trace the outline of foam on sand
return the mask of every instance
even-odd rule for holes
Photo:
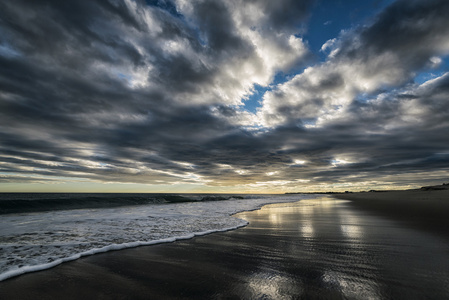
[[[51,268],[64,262],[75,260],[81,257],[109,251],[148,245],[173,242],[177,240],[187,239],[206,234],[231,230],[246,226],[249,222],[230,216],[239,212],[257,209],[266,204],[273,203],[297,201],[305,197],[298,195],[287,196],[268,196],[251,199],[236,199],[223,201],[178,203],[102,209],[88,209],[6,215],[2,217],[2,225],[0,232],[0,281],[29,272],[33,272]]]

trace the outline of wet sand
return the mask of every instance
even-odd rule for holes
[[[336,195],[335,198],[351,200],[351,205],[356,208],[395,220],[402,222],[406,226],[411,226],[418,229],[427,231],[430,233],[436,233],[444,237],[449,239],[449,189],[444,190],[407,190],[403,191],[371,192],[352,193]]]
[[[406,226],[402,223],[368,213],[362,209],[355,209],[349,201],[327,198],[304,200],[300,202],[265,206],[262,210],[242,213],[236,216],[250,221],[250,226],[229,232],[213,234],[184,241],[99,254],[63,264],[52,269],[20,276],[0,283],[0,299],[445,299],[449,298],[449,241],[436,235]]]

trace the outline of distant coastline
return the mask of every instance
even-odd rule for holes
[[[445,190],[449,190],[449,183],[444,183],[440,185],[428,186],[424,186],[418,189],[396,190],[379,190],[359,191],[355,192],[353,191],[349,191],[339,192],[331,191],[321,192],[323,191],[317,192],[288,192],[284,194],[332,194],[337,194],[337,195],[341,194],[362,193],[368,193],[389,192],[410,191],[428,191]]]

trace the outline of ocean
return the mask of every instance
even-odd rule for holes
[[[26,273],[50,268],[67,261],[74,260],[84,256],[115,250],[174,241],[211,233],[231,230],[248,225],[247,221],[231,216],[235,213],[257,209],[266,204],[274,203],[293,202],[314,196],[296,195],[214,195],[192,194],[181,195],[167,194],[67,194],[57,193],[53,194],[41,193],[1,193],[0,198],[0,281]]]

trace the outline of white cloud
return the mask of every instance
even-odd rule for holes
[[[209,85],[203,84],[199,93],[184,95],[176,95],[177,100],[184,101],[187,97],[191,103],[219,103],[227,105],[242,105],[242,99],[251,94],[254,85],[267,86],[271,83],[276,73],[280,71],[287,72],[293,67],[307,59],[309,52],[302,39],[294,36],[295,32],[285,29],[281,31],[275,31],[265,28],[267,17],[263,12],[262,3],[236,0],[221,3],[224,7],[222,12],[225,16],[228,9],[231,26],[224,29],[248,45],[241,52],[223,59],[206,53],[188,52],[188,45],[177,45],[175,49],[180,49],[192,61],[199,60],[210,69],[216,70]],[[193,28],[197,26],[196,6],[202,5],[202,1],[184,1],[180,0],[176,2],[179,12],[185,16],[189,26]],[[167,41],[167,50],[173,51],[173,41]],[[268,1],[266,5],[272,5]],[[214,26],[222,26],[220,23]]]
[[[338,158],[334,158],[332,161],[332,165],[335,167],[342,165],[345,165],[351,163],[350,161],[344,159]]]
[[[294,162],[295,165],[303,165],[307,162],[304,160],[303,160],[295,159]]]
[[[268,176],[273,176],[279,174],[279,171],[272,171],[270,172],[269,172],[264,173]]]
[[[324,52],[330,50],[327,61],[308,68],[287,82],[264,94],[263,105],[258,112],[261,124],[268,127],[274,127],[288,123],[300,123],[307,128],[315,128],[324,126],[328,122],[342,117],[358,95],[374,93],[382,89],[387,89],[401,86],[407,83],[420,68],[439,66],[442,62],[441,53],[449,54],[449,43],[447,37],[436,38],[431,33],[423,35],[420,27],[430,28],[434,27],[438,30],[447,33],[447,28],[440,23],[416,17],[424,26],[405,26],[401,20],[392,21],[385,12],[385,19],[380,18],[368,26],[354,29],[342,33],[338,39],[327,40],[320,50]],[[388,32],[376,32],[385,26],[381,22],[401,23],[401,26]],[[421,38],[428,42],[416,44],[415,35],[422,35]]]
[[[331,50],[334,49],[335,44],[336,46],[337,38],[332,38],[334,39],[330,39],[323,44],[320,50],[321,52],[325,52],[329,50],[327,49]]]

